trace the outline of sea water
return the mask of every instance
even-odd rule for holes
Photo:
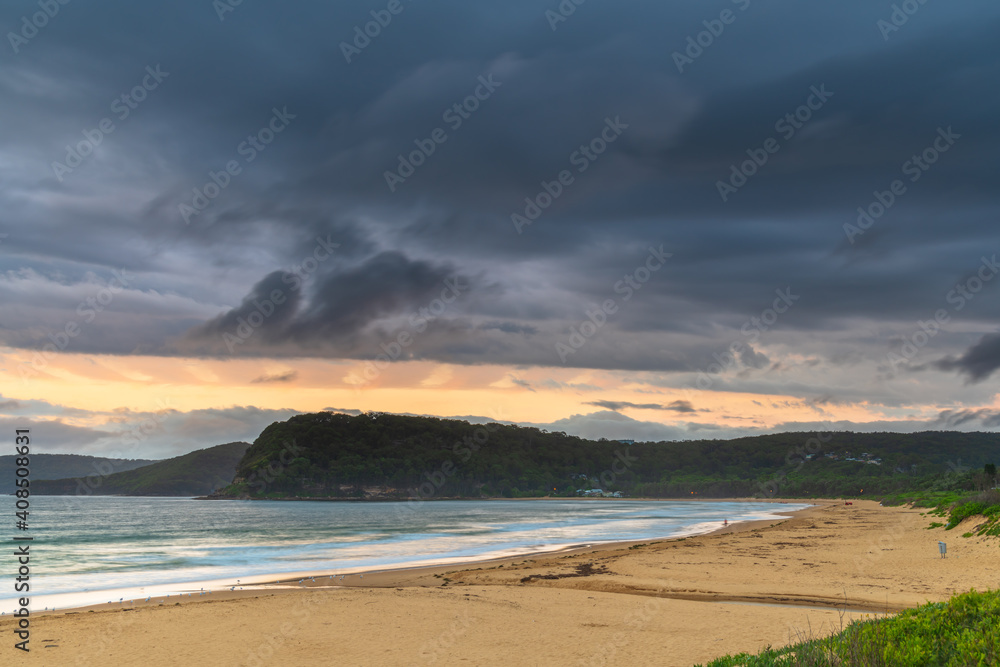
[[[34,611],[142,598],[193,593],[271,580],[296,573],[325,572],[324,577],[367,571],[488,559],[618,541],[640,541],[704,533],[720,527],[724,523],[777,518],[808,505],[747,502],[600,500],[570,499],[377,502],[249,501],[206,501],[183,498],[80,497],[32,496],[30,531],[30,555],[30,608]],[[13,541],[0,558],[0,570],[12,578],[18,567]],[[15,605],[10,582],[0,600],[0,611],[10,614]]]

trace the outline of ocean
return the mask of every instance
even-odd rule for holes
[[[201,501],[185,498],[72,497],[32,496],[30,521],[31,550],[31,610],[36,611],[157,596],[214,590],[272,580],[282,575],[319,571],[336,574],[543,553],[573,546],[675,537],[707,532],[729,523],[774,518],[808,505],[749,502],[595,500],[577,499],[401,502]],[[10,593],[17,566],[13,541],[0,558],[0,570],[12,579],[2,590]],[[0,599],[0,611],[11,614],[15,598]]]

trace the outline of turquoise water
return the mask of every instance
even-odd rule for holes
[[[204,585],[184,588],[183,582],[209,582],[207,589],[273,578],[268,575],[322,571],[335,574],[542,552],[582,544],[673,537],[709,531],[719,527],[724,519],[733,522],[772,518],[807,505],[758,503],[603,500],[460,501],[398,503],[202,501],[181,498],[31,497],[32,609],[72,606],[119,597],[105,591],[124,589],[132,592],[126,599],[150,592],[198,590]],[[16,565],[12,547],[0,559],[0,572],[15,573]],[[0,611],[13,609],[13,599],[0,599]]]

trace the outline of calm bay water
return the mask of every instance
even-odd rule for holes
[[[32,496],[31,513],[32,609],[73,606],[119,598],[111,592],[125,590],[124,598],[225,587],[240,581],[262,581],[276,574],[322,571],[334,574],[542,552],[574,545],[683,536],[719,528],[724,518],[732,522],[772,518],[807,505],[756,503],[604,500],[458,501],[398,503],[200,501],[179,498],[59,497]],[[1,572],[17,572],[11,547],[0,560]],[[0,609],[8,613],[14,606],[12,599],[0,599]],[[184,582],[204,582],[192,588]]]

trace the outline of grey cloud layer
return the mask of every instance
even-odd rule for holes
[[[715,387],[756,384],[775,392],[804,393],[811,370],[788,359],[811,356],[845,378],[844,395],[901,400],[879,365],[917,325],[948,305],[948,292],[1000,246],[995,175],[1000,167],[998,7],[982,0],[931,3],[886,42],[875,25],[890,9],[860,0],[827,5],[756,1],[681,75],[670,56],[718,13],[700,4],[586,4],[553,32],[537,2],[411,4],[348,65],[339,48],[373,8],[365,2],[242,5],[220,22],[210,3],[190,1],[136,10],[133,3],[103,1],[75,14],[71,4],[0,70],[0,231],[10,234],[0,246],[0,343],[36,350],[77,314],[78,305],[124,267],[137,279],[72,342],[72,350],[117,353],[372,357],[438,297],[447,279],[460,276],[470,288],[414,338],[407,357],[467,364],[563,365],[553,347],[586,321],[591,307],[613,298],[620,308],[565,364],[583,367],[692,373],[708,368],[733,340],[747,343],[734,370],[743,374]],[[969,400],[987,397],[983,382],[999,367],[994,286],[988,284],[920,354],[926,372],[905,374],[927,385],[980,381]],[[117,125],[92,155],[59,182],[50,166],[106,116]],[[896,179],[906,180],[906,193],[852,245],[842,229]],[[782,146],[726,203],[716,185],[771,136]],[[509,220],[566,168],[575,181],[519,236]],[[394,193],[383,176],[437,128],[448,138]],[[243,170],[186,226],[177,209],[233,159]],[[580,174],[570,157],[599,134],[607,117],[629,124],[620,138]],[[901,170],[948,126],[962,138],[914,183]],[[159,64],[169,75],[123,120],[113,110],[113,101],[141,81],[145,67]],[[825,86],[833,96],[788,140],[774,125],[805,102],[812,86]],[[442,115],[491,73],[500,86],[457,128]],[[240,145],[266,125],[275,106],[297,117],[249,162]],[[627,300],[619,286],[661,243],[674,257]],[[790,286],[802,299],[751,341],[747,322],[765,316],[777,290]],[[235,348],[223,340],[277,289],[287,298]],[[304,272],[320,236],[340,244],[333,257]],[[8,7],[0,17],[3,33],[17,28],[21,16]]]

